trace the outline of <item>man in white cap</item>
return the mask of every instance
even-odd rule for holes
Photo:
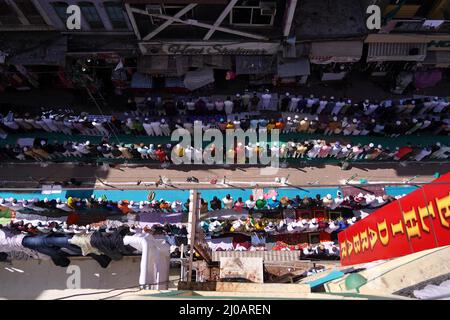
[[[351,152],[352,148],[353,147],[349,144],[342,148],[340,153],[338,154],[336,158],[339,159],[343,159],[348,157]]]
[[[289,110],[288,109],[291,99],[290,94],[289,92],[286,92],[284,97],[281,99],[280,104],[280,110],[281,112],[285,112]]]
[[[298,128],[298,132],[306,133],[308,131],[309,127],[309,121],[308,117],[305,117],[304,119],[299,122]]]
[[[292,97],[289,104],[289,111],[292,112],[296,112],[298,109],[298,104],[301,99],[300,99],[298,95],[296,95]]]
[[[270,93],[268,89],[266,89],[265,93],[261,96],[262,102],[262,110],[266,110],[270,109],[271,104],[272,96]]]
[[[309,98],[306,101],[306,107],[309,113],[311,113],[312,108],[314,104],[315,104],[317,100],[314,96],[314,95],[311,94]]]
[[[168,123],[167,123],[165,119],[161,119],[161,126],[160,124],[162,134],[165,136],[170,136],[170,128]]]
[[[323,97],[319,100],[319,106],[316,112],[317,115],[321,114],[324,110],[328,103],[328,101],[325,96],[321,96]]]

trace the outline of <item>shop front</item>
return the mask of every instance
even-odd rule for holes
[[[138,72],[150,76],[153,81],[153,90],[162,87],[169,91],[178,90],[193,91],[210,87],[227,84],[238,78],[248,80],[249,84],[271,84],[273,76],[276,72],[276,56],[279,46],[279,42],[211,42],[143,42],[138,45],[142,55],[138,60]]]
[[[309,59],[313,67],[313,71],[319,76],[321,81],[336,81],[343,80],[346,76],[355,66],[361,59],[363,50],[363,41],[325,41],[323,42],[312,42],[309,55]]]
[[[413,35],[409,34],[372,34],[367,37],[366,41],[368,53],[367,56],[367,68],[373,80],[390,84],[390,89],[395,93],[403,93],[406,88],[412,83],[416,89],[422,89],[436,85],[444,78],[446,70],[450,65],[450,39],[446,36],[418,34]]]

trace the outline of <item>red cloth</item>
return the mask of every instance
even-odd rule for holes
[[[394,154],[395,158],[400,159],[401,159],[413,151],[414,150],[410,147],[406,146],[401,148]]]
[[[68,215],[66,222],[68,226],[72,225],[77,224],[77,223],[80,219],[80,215],[78,213],[72,212]]]

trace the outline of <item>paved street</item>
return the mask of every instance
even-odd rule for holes
[[[155,188],[154,182],[161,176],[169,178],[174,186],[180,188],[196,187],[200,188],[251,187],[255,182],[263,186],[276,185],[275,178],[289,177],[289,184],[297,186],[320,185],[340,185],[352,176],[357,175],[354,181],[365,179],[370,183],[382,182],[401,183],[417,176],[414,182],[419,183],[424,183],[432,181],[436,172],[443,174],[450,171],[450,163],[428,163],[409,163],[405,164],[393,163],[372,163],[368,164],[360,163],[354,165],[350,170],[344,171],[337,165],[330,165],[281,168],[276,172],[266,175],[258,168],[254,167],[228,168],[221,167],[209,168],[193,166],[174,166],[164,169],[157,165],[142,167],[118,166],[114,168],[101,166],[65,164],[51,164],[45,167],[38,164],[18,164],[12,165],[4,164],[0,166],[1,185],[3,189],[24,187],[37,188],[42,184],[50,184],[56,182],[68,181],[72,178],[82,182],[82,187],[134,189],[146,189]],[[186,183],[186,178],[193,176],[199,179],[199,184]],[[218,184],[214,185],[209,183],[212,178],[219,179]],[[220,183],[224,176],[226,176],[226,186]],[[136,184],[141,181],[140,185]]]

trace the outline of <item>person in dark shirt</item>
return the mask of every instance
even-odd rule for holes
[[[216,197],[218,196],[214,196],[213,200],[210,201],[210,206],[212,209],[213,210],[220,210],[222,209],[222,205],[221,201]]]

